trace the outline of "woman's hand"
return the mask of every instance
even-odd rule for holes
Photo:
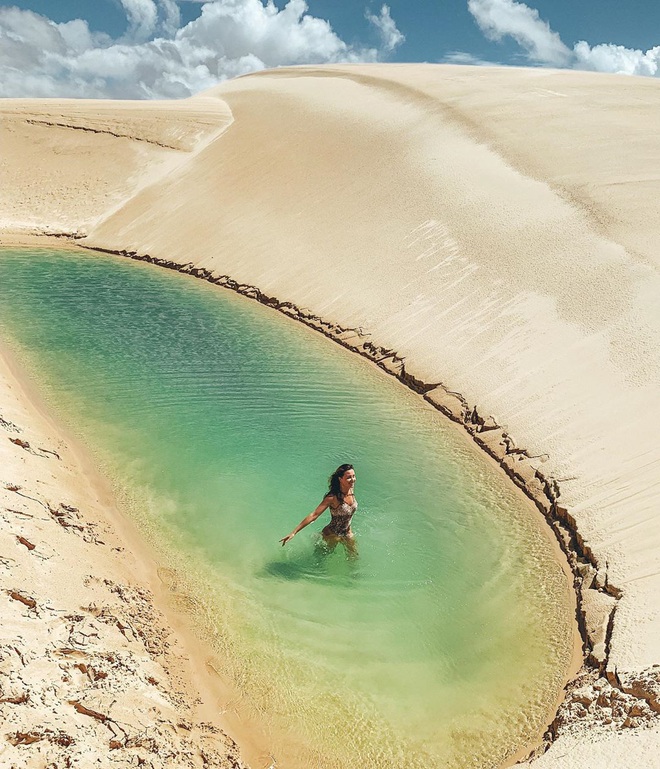
[[[326,496],[313,512],[303,519],[299,525],[289,534],[280,540],[283,546],[290,540],[301,530],[317,519],[328,506],[329,502],[329,498]]]

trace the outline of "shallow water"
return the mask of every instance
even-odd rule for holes
[[[438,413],[369,364],[278,313],[198,280],[113,257],[42,251],[0,252],[1,330],[43,385],[47,399],[87,442],[128,497],[137,520],[203,588],[198,605],[213,628],[213,641],[225,669],[244,694],[238,708],[263,715],[278,767],[485,767],[497,764],[541,730],[562,685],[572,643],[568,585],[543,524],[501,474]],[[326,514],[282,549],[277,542],[321,501],[330,471],[346,460],[356,466],[359,509],[353,521],[360,556],[352,561],[340,545],[332,554],[318,545]]]

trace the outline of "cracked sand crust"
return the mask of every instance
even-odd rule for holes
[[[8,769],[50,766],[67,767],[106,766],[143,766],[151,769],[217,767],[238,769],[243,766],[236,744],[219,727],[201,717],[196,704],[197,694],[178,674],[184,652],[154,604],[153,594],[133,576],[137,566],[99,507],[99,502],[81,480],[67,446],[42,432],[29,409],[17,397],[18,385],[0,368],[0,456],[2,460],[0,475],[0,618],[0,763]]]

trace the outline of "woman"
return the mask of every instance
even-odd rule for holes
[[[356,477],[353,466],[349,464],[341,464],[329,479],[329,490],[315,510],[306,517],[300,523],[291,533],[280,540],[283,546],[299,532],[318,518],[326,509],[330,508],[331,520],[322,531],[323,538],[330,549],[334,548],[339,542],[343,543],[351,555],[356,553],[353,533],[351,529],[351,520],[357,508],[357,502],[354,495],[354,488]]]

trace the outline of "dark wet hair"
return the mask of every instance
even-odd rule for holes
[[[342,502],[344,497],[340,487],[340,478],[349,470],[354,469],[352,464],[341,464],[329,478],[329,490],[326,496],[335,496],[339,502]]]

